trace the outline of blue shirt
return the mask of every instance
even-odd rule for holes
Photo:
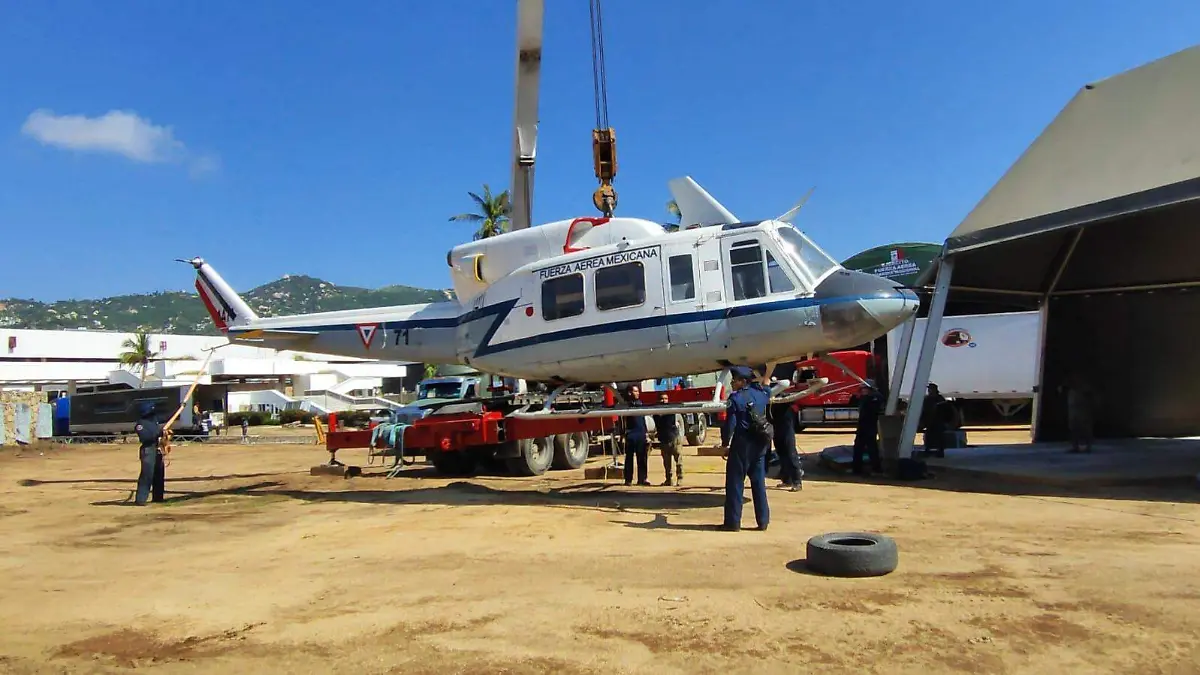
[[[726,418],[722,428],[722,439],[730,443],[739,438],[746,440],[749,430],[748,404],[753,403],[757,409],[765,414],[770,400],[769,389],[760,383],[754,382],[745,387],[734,392],[729,398],[727,403]]]
[[[142,448],[146,448],[156,446],[162,431],[161,425],[155,419],[140,419],[135,426],[135,430],[138,436]]]
[[[635,416],[631,417],[622,417],[625,439],[629,441],[639,442],[647,440],[647,424],[644,416]],[[636,401],[631,405],[637,406],[642,405],[640,401]]]

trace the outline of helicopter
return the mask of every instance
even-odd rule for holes
[[[187,261],[196,269],[196,289],[217,326],[233,342],[334,355],[401,361],[460,364],[500,376],[575,385],[644,380],[718,371],[742,364],[767,375],[776,365],[869,342],[913,317],[920,305],[916,293],[882,277],[845,269],[792,224],[782,219],[740,222],[689,177],[670,182],[684,221],[696,224],[672,233],[650,220],[623,217],[562,220],[459,245],[447,255],[456,298],[444,302],[260,318],[202,257]]]
[[[537,130],[537,98],[541,51],[543,0],[518,0],[515,133],[513,143],[513,228],[508,232],[455,246],[446,255],[455,297],[443,302],[272,317],[259,317],[202,257],[185,260],[196,269],[196,290],[217,327],[234,343],[372,359],[465,365],[499,377],[551,383],[557,387],[542,409],[523,414],[553,414],[552,401],[567,389],[720,371],[723,386],[733,366],[750,366],[764,383],[778,365],[870,342],[912,318],[921,304],[916,294],[888,279],[844,268],[791,223],[808,197],[781,217],[742,222],[688,175],[668,182],[680,215],[675,232],[650,219],[612,216],[617,196],[611,184],[616,172],[615,135],[601,115],[593,135],[593,153],[601,185],[592,198],[602,217],[580,217],[531,226],[532,189]],[[798,392],[785,379],[772,387],[775,402],[797,400],[824,384],[810,381]],[[696,403],[695,410],[721,409],[719,385],[712,401]],[[593,18],[594,55],[599,23]],[[671,410],[695,411],[686,403]]]

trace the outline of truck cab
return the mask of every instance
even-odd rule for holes
[[[449,402],[472,399],[480,397],[481,377],[473,376],[445,376],[424,379],[417,384],[417,400],[393,412],[393,421],[407,423],[423,418],[432,408]]]

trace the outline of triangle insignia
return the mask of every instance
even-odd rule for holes
[[[371,341],[380,325],[376,323],[370,324],[360,324],[356,325],[356,328],[365,348],[369,349]]]

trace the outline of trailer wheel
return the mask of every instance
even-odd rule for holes
[[[517,457],[510,458],[506,461],[509,469],[513,474],[523,476],[533,476],[542,475],[550,466],[554,456],[553,441],[551,436],[528,439],[522,439],[516,442],[519,453]]]
[[[475,458],[465,451],[455,451],[449,452],[435,451],[430,454],[429,458],[435,469],[440,475],[455,476],[464,476],[473,474],[475,470]]]
[[[583,466],[587,460],[590,443],[589,435],[585,432],[573,432],[553,436],[553,455],[552,468],[559,470],[577,469]]]
[[[708,426],[708,416],[705,414],[698,414],[696,417],[696,430],[685,434],[686,439],[689,446],[700,446],[704,440]]]

